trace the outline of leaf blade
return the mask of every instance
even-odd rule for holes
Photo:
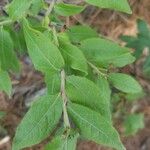
[[[90,109],[80,105],[76,104],[69,104],[68,109],[69,114],[73,120],[76,125],[80,130],[81,135],[85,138],[89,140],[92,140],[100,144],[102,144],[106,146],[109,146],[118,150],[125,150],[125,149],[120,140],[117,131],[113,128],[111,124],[106,121],[99,113],[95,112]]]
[[[23,25],[25,37],[26,42],[29,53],[30,56],[36,69],[43,72],[48,72],[46,71],[51,70],[60,71],[64,65],[64,61],[62,56],[60,52],[56,46],[52,43],[48,37],[44,36],[44,34],[38,31],[31,28],[26,20],[24,20]]]
[[[18,60],[13,49],[13,42],[9,33],[2,27],[0,27],[0,58],[1,68],[5,71],[13,70],[14,71],[18,72],[20,69],[20,65]]]
[[[130,76],[126,74],[118,73],[111,73],[108,78],[109,80],[113,85],[115,87],[119,90],[123,91],[121,92],[130,93],[140,93],[142,90],[141,86],[139,84],[135,79]]]
[[[110,120],[110,114],[109,101],[105,101],[100,90],[96,84],[95,84],[91,81],[83,77],[73,76],[69,76],[66,80],[66,90],[69,100],[73,101],[72,102],[80,104],[88,107],[98,112],[104,116],[109,120]]]
[[[96,31],[89,27],[90,26],[84,25],[75,25],[77,26],[73,26],[68,29],[67,32],[66,32],[69,37],[71,41],[71,42],[75,43],[79,43],[84,40],[90,38],[98,37],[99,36]]]
[[[77,134],[72,135],[72,134],[67,137],[61,136],[63,135],[57,136],[53,139],[51,143],[47,144],[44,150],[76,150],[77,138],[78,140],[79,134],[75,133]]]
[[[2,71],[1,69],[0,74],[0,90],[5,91],[3,92],[7,92],[5,93],[10,96],[11,95],[12,87],[11,80],[7,72],[6,71]]]
[[[62,101],[60,97],[60,95],[50,96],[51,95],[47,95],[40,98],[40,99],[36,101],[26,115],[17,129],[16,134],[13,141],[13,150],[18,150],[26,147],[31,146],[38,143],[45,138],[50,134],[59,120],[61,116],[62,112]]]
[[[9,15],[13,20],[17,20],[23,17],[26,13],[26,12],[29,8],[32,2],[32,0],[20,0],[22,1],[18,0],[14,0],[6,7],[8,8],[6,8]]]
[[[86,2],[92,5],[97,6],[101,8],[107,8],[112,9],[123,12],[130,14],[132,13],[132,12],[127,0],[118,0],[120,1],[112,0],[85,0]]]
[[[131,54],[130,50],[128,48],[122,47],[115,43],[109,40],[100,38],[89,38],[91,39],[87,39],[81,42],[80,48],[84,53],[87,59],[91,62],[100,66],[108,68],[111,64],[112,65],[116,67],[122,67],[135,61],[135,59]]]
[[[69,65],[72,69],[77,70],[81,72],[85,75],[89,74],[88,73],[88,70],[87,61],[85,57],[84,56],[84,55],[80,49],[74,45],[70,44],[72,43],[66,42],[61,40],[60,43],[60,48],[66,61],[67,61],[66,64],[70,64]]]
[[[54,10],[58,15],[65,16],[72,16],[77,14],[83,11],[85,7],[71,4],[59,3],[54,6]]]

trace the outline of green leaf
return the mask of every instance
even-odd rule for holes
[[[137,133],[139,129],[143,129],[144,127],[144,118],[143,114],[132,114],[128,116],[127,117],[125,120],[124,124],[125,130],[125,134],[128,135],[133,135]]]
[[[139,100],[145,96],[145,94],[142,90],[140,93],[130,93],[125,95],[126,101],[127,99],[130,103],[131,102]]]
[[[65,16],[72,16],[78,14],[83,11],[85,7],[83,6],[74,5],[72,4],[59,3],[54,6],[54,10],[58,15]]]
[[[0,59],[1,67],[3,70],[7,70],[7,71],[11,69],[11,70],[16,71],[18,72],[20,69],[20,65],[18,60],[16,56],[14,51],[13,50],[13,46],[14,48],[13,42],[11,38],[9,33],[4,29],[3,28],[2,26],[0,29]]]
[[[46,73],[45,76],[45,81],[47,86],[48,92],[48,93],[52,95],[57,94],[60,90],[61,85],[60,74],[53,72],[48,72],[50,73]]]
[[[131,54],[130,50],[128,48],[122,47],[115,43],[111,41],[105,39],[99,38],[90,38],[92,39],[88,39],[81,42],[81,46],[80,47],[83,51],[88,60],[91,62],[104,67],[109,67],[109,65],[112,65],[116,67],[122,67],[133,62],[134,62],[135,59]]]
[[[12,41],[13,39],[14,47],[15,51],[16,51],[20,54],[24,54],[27,50],[27,49],[24,36],[22,27],[19,28],[15,30],[13,26],[14,25],[10,25],[7,30],[10,34]]]
[[[6,114],[6,113],[2,111],[0,111],[0,121]]]
[[[143,67],[144,74],[148,76],[149,78],[150,72],[150,56],[148,57],[147,57]]]
[[[23,26],[25,38],[27,46],[29,53],[30,56],[36,69],[43,72],[48,72],[51,70],[59,71],[63,68],[64,64],[64,61],[60,52],[56,46],[51,42],[49,38],[42,33],[36,30],[31,28],[26,20],[23,21]]]
[[[84,25],[78,25],[70,27],[67,31],[67,33],[70,39],[73,43],[79,43],[83,40],[90,38],[97,37],[99,36],[96,31],[89,27],[90,26]]]
[[[109,104],[110,102],[105,99],[104,100],[103,94],[100,90],[100,88],[95,84],[91,81],[83,77],[73,76],[69,76],[66,80],[66,89],[67,95],[69,99],[70,100],[75,103],[77,103],[88,107],[100,113],[109,120],[110,120],[110,113]]]
[[[79,48],[75,46],[68,42],[66,42],[62,40],[60,42],[60,48],[64,57],[64,58],[66,62],[66,64],[70,64],[69,65],[72,69],[77,70],[81,72],[85,75],[89,74],[88,73],[88,70],[87,61],[82,52]]]
[[[80,105],[76,104],[69,104],[68,106],[68,110],[69,114],[77,127],[79,128],[81,136],[87,139],[87,140],[91,140],[99,144],[100,144],[114,148],[115,148],[118,150],[125,150],[125,149],[120,140],[117,131],[112,127],[111,123],[107,122],[107,118],[106,120],[103,116],[96,112],[90,109]]]
[[[51,142],[48,144],[46,146],[44,150],[76,150],[77,139],[79,136],[79,134],[75,133],[77,134],[71,135],[70,135],[67,137],[64,136],[66,135],[62,136],[58,136],[53,139],[52,142]]]
[[[121,39],[126,42],[126,47],[129,47],[135,49],[135,50],[134,54],[136,58],[139,58],[142,54],[145,47],[146,49],[146,47],[150,49],[150,30],[149,26],[145,21],[141,20],[137,20],[138,32],[137,36],[136,37],[128,36],[121,36]]]
[[[108,103],[108,108],[110,108],[111,93],[111,91],[108,81],[105,77],[101,76],[98,76],[96,82],[98,87],[99,87],[101,94],[101,96],[104,100],[105,101]],[[110,120],[111,122],[111,112],[109,118]]]
[[[8,13],[11,19],[16,20],[17,20],[23,17],[26,13],[30,6],[31,6],[32,0],[13,0],[8,6],[7,4],[6,10],[7,8],[7,13]]]
[[[12,87],[11,80],[7,72],[6,71],[2,71],[1,69],[0,74],[0,90],[1,90],[7,93],[7,95],[11,96],[9,95],[11,95]]]
[[[109,78],[108,76],[110,82],[111,82],[114,87],[123,92],[128,93],[138,93],[142,92],[142,89],[140,85],[135,79],[130,76],[126,74],[118,73],[113,73],[109,74]]]
[[[138,31],[138,35],[148,37],[150,38],[150,28],[148,23],[143,20],[139,19],[137,21]]]
[[[30,10],[32,13],[32,14],[37,15],[39,12],[44,6],[44,1],[42,0],[32,0],[32,4]]]
[[[53,130],[56,126],[62,114],[62,101],[60,97],[60,95],[53,96],[51,95],[47,95],[42,97],[38,100],[34,102],[32,106],[23,119],[21,123],[17,129],[15,137],[14,136],[13,146],[12,150],[19,150],[36,144],[40,142],[48,136]]]
[[[115,10],[123,12],[130,14],[132,13],[132,12],[127,0],[118,0],[120,1],[116,0],[118,1],[114,0],[85,0],[86,2],[92,5],[97,6],[101,8],[106,8]]]

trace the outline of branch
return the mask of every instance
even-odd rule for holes
[[[48,16],[49,16],[49,15],[52,11],[55,4],[55,1],[57,0],[52,0],[51,4],[50,4],[48,9],[47,10],[47,11],[45,15],[45,17]]]
[[[61,72],[61,94],[63,101],[63,112],[64,124],[66,128],[70,128],[70,124],[68,115],[66,106],[67,104],[68,99],[66,95],[65,86],[65,77],[66,79],[65,75],[65,71],[63,69]]]
[[[1,26],[12,23],[12,20],[5,20],[1,22],[0,21],[0,26]]]
[[[96,73],[105,77],[108,75],[104,73],[99,70],[95,65],[90,62],[88,62],[89,65],[92,69],[93,67],[93,71],[94,69]]]

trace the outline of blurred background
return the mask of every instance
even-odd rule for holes
[[[103,36],[124,46],[126,46],[132,49],[136,59],[135,63],[131,65],[125,67],[118,71],[129,74],[133,76],[139,81],[142,86],[144,90],[143,92],[135,95],[124,95],[121,93],[113,93],[111,103],[111,107],[113,114],[113,119],[114,125],[118,130],[121,136],[123,142],[127,150],[150,150],[150,26],[150,0],[129,0],[133,13],[132,15],[129,15],[122,13],[104,9],[100,9],[92,6],[88,6],[83,13],[69,18],[70,25],[79,24],[85,24],[89,25],[97,31]],[[25,55],[19,57],[22,65],[22,70],[20,74],[12,74],[13,90],[12,98],[10,100],[4,93],[0,93],[0,150],[11,150],[11,142],[16,130],[17,125],[18,125],[28,109],[32,100],[40,96],[46,91],[44,82],[43,77],[39,72],[35,71],[29,58]],[[110,149],[102,147],[90,141],[86,141],[80,140],[77,147],[78,150],[110,150]],[[26,149],[28,150],[43,150],[44,145],[52,137],[50,137],[44,141],[40,144],[31,148]],[[0,0],[0,16],[3,12],[3,7],[7,4],[8,0]],[[84,3],[83,0],[64,0],[65,2],[70,3],[80,4]],[[50,0],[45,0],[49,3],[50,3]]]

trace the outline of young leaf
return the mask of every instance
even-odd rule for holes
[[[109,73],[109,78],[108,78],[110,82],[111,82],[114,87],[123,92],[128,93],[139,93],[143,90],[142,89],[140,85],[135,79],[128,75],[120,73],[111,73],[110,75]]]
[[[85,0],[86,2],[92,5],[97,6],[101,8],[107,8],[112,9],[123,12],[130,14],[132,13],[132,12],[127,0],[118,0],[120,1],[116,0],[118,1],[114,0]]]
[[[0,27],[0,58],[1,68],[4,70],[10,70],[10,69],[14,71],[19,71],[20,69],[20,65],[18,60],[13,50],[14,45],[9,33],[4,29],[2,28],[4,27]]]
[[[12,150],[19,150],[33,145],[38,143],[48,136],[50,134],[57,124],[61,116],[62,112],[62,101],[60,97],[60,95],[53,96],[51,95],[47,95],[42,97],[34,103],[33,104],[33,105],[27,113],[21,123],[17,129],[15,137],[14,136],[13,146]]]
[[[46,73],[45,76],[45,81],[47,86],[48,92],[48,93],[52,95],[57,94],[60,90],[61,83],[60,76],[58,73],[54,72],[48,72],[50,73]]]
[[[77,134],[71,135],[67,136],[69,137],[59,136],[55,137],[49,144],[47,144],[44,150],[76,150],[77,139],[79,135],[80,134],[75,133]]]
[[[67,95],[69,99],[70,100],[75,103],[77,103],[88,107],[98,112],[102,115],[108,119],[106,120],[110,120],[110,113],[109,104],[110,102],[105,99],[104,98],[102,93],[96,84],[95,84],[91,81],[83,77],[73,76],[69,76],[66,80],[66,89]]]
[[[29,53],[30,56],[36,69],[43,72],[48,72],[49,70],[53,70],[57,71],[61,70],[61,69],[64,65],[64,61],[59,50],[58,49],[50,40],[47,36],[44,36],[44,34],[36,30],[31,28],[28,23],[27,20],[24,19],[23,24],[24,33],[27,46]]]
[[[85,7],[71,4],[59,3],[55,5],[54,10],[58,15],[65,16],[72,16],[76,14],[78,14],[83,11]]]
[[[70,43],[66,42],[62,40],[61,40],[60,44],[60,48],[61,50],[63,55],[67,65],[68,64],[70,65],[72,69],[77,70],[81,72],[86,75],[88,74],[87,67],[88,69],[87,65],[87,61],[82,52],[79,48],[75,46]]]
[[[5,8],[7,9],[7,13],[8,13],[11,19],[16,20],[17,20],[23,17],[26,13],[30,6],[31,6],[32,0],[14,0]]]
[[[90,38],[98,37],[99,36],[96,31],[89,27],[90,26],[84,25],[78,25],[70,27],[67,31],[67,33],[71,41],[71,42],[75,43],[79,43],[83,40]]]
[[[7,93],[7,95],[11,96],[9,95],[11,95],[12,87],[10,78],[7,72],[5,71],[0,70],[0,90],[1,90]]]
[[[107,122],[107,118],[106,120],[103,116],[96,112],[86,107],[82,106],[78,104],[69,104],[68,106],[68,110],[69,114],[77,127],[80,129],[81,136],[89,140],[91,140],[103,145],[108,146],[109,146],[118,150],[125,150],[125,149],[120,140],[117,131],[112,127],[111,123]]]
[[[132,135],[136,134],[136,133],[139,129],[143,129],[144,127],[144,118],[143,114],[132,114],[128,116],[127,117],[124,123],[125,131],[126,135]]]
[[[81,46],[80,47],[83,51],[85,55],[89,61],[97,64],[98,65],[105,67],[109,67],[109,65],[112,65],[116,67],[122,67],[133,62],[134,62],[135,59],[131,54],[130,50],[128,48],[122,47],[115,43],[105,39],[99,38],[90,38],[92,39],[88,39],[81,42]]]

